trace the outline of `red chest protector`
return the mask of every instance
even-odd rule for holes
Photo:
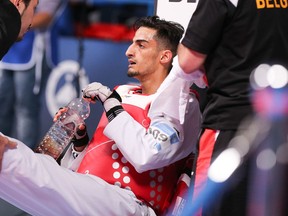
[[[103,134],[103,131],[108,122],[108,121],[104,112],[101,118],[98,126],[89,144],[86,154],[79,167],[78,172],[83,173],[91,174],[99,177],[111,184],[117,185],[122,188],[128,189],[134,192],[138,199],[142,200],[154,208],[157,214],[163,213],[169,206],[172,194],[180,174],[180,171],[183,166],[183,161],[178,162],[169,166],[158,169],[147,171],[139,174],[134,168],[124,157],[117,147],[114,141],[110,139]],[[131,86],[120,86],[117,90],[122,99],[122,106],[133,118],[145,128],[147,129],[150,124],[150,120],[147,115],[152,98],[152,97],[145,95],[135,94],[135,91],[131,91]],[[120,133],[124,129],[119,129]],[[127,137],[127,141],[129,141],[129,137]]]

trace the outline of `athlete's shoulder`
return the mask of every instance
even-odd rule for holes
[[[132,84],[119,85],[114,88],[118,93],[119,94],[126,94],[130,93],[132,94],[137,93],[142,91],[142,89],[140,85],[135,84],[131,83]]]

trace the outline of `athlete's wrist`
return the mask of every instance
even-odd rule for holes
[[[124,111],[124,110],[121,104],[122,100],[119,94],[114,90],[110,96],[104,101],[103,105],[106,112],[106,116],[107,116],[109,122],[110,122],[119,114]]]

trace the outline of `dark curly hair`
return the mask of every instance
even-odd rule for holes
[[[134,25],[134,29],[135,31],[141,27],[145,27],[150,28],[157,30],[157,33],[155,39],[161,43],[165,49],[168,49],[172,51],[173,55],[174,56],[175,56],[177,52],[177,48],[181,38],[184,32],[184,30],[183,26],[178,23],[161,19],[157,16],[147,16],[149,17],[144,17],[137,20]]]

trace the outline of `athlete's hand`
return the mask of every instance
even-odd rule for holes
[[[2,163],[4,153],[7,148],[12,149],[16,148],[17,147],[17,143],[10,140],[5,136],[1,134],[0,135],[0,171],[1,173]]]
[[[112,92],[107,86],[101,85],[103,84],[96,82],[90,83],[87,87],[82,90],[83,94],[83,98],[89,101],[90,102],[94,103],[97,101],[95,100],[99,100],[103,103],[105,102],[108,97],[112,94]]]
[[[111,91],[108,87],[104,86],[101,83],[96,82],[89,84],[87,87],[82,90],[83,94],[83,98],[91,102],[98,100],[102,102],[105,111],[109,121],[112,121],[119,113],[123,111],[123,109],[121,105],[122,100],[118,93],[115,90]]]
[[[80,123],[82,124],[77,125],[76,132],[71,142],[74,144],[75,150],[80,151],[82,151],[86,145],[87,145],[89,141],[89,137],[87,131],[86,125],[84,123]],[[57,112],[54,117],[53,120],[55,122],[58,120],[63,113],[67,112],[68,108],[66,107],[61,107]]]
[[[81,124],[77,126],[76,132],[71,142],[72,142],[76,151],[81,152],[85,147],[88,143],[89,141],[89,137],[87,131],[86,126],[85,124]]]
[[[55,122],[59,119],[62,114],[68,111],[68,107],[63,107],[59,108],[59,109],[54,116],[53,121],[54,122]]]

